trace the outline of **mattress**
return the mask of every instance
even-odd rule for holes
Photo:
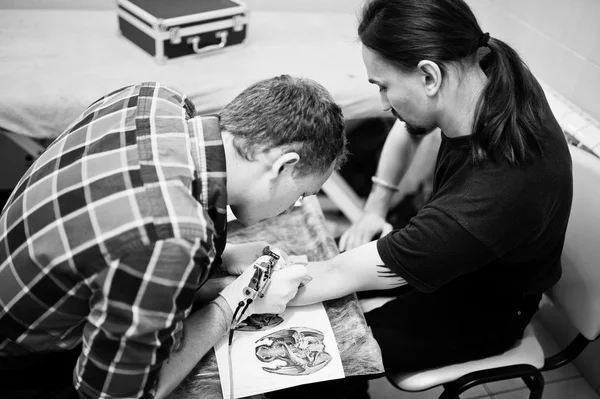
[[[346,119],[383,116],[377,89],[368,83],[356,31],[356,16],[351,14],[323,13],[250,12],[246,43],[204,55],[194,55],[171,60],[162,65],[121,35],[118,28],[116,10],[1,10],[0,19],[0,129],[38,139],[55,138],[90,104],[103,95],[121,87],[145,81],[156,81],[179,88],[189,96],[196,106],[199,114],[216,113],[247,86],[259,80],[281,74],[289,74],[314,79],[326,87],[343,110]]]

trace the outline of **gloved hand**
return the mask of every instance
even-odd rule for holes
[[[237,244],[228,243],[226,246],[224,251],[221,256],[222,261],[221,270],[227,274],[238,276],[242,274],[244,270],[260,256],[262,255],[263,248],[270,245],[265,241],[256,241],[254,242],[248,242]]]
[[[289,258],[291,257],[285,251],[280,248],[276,247],[271,247],[271,251],[275,253],[280,257],[276,264],[274,268],[274,270],[278,270],[287,267],[290,263]]]
[[[222,256],[223,264],[222,268],[225,273],[232,275],[241,275],[258,257],[262,255],[263,248],[270,245],[265,241],[259,241],[255,242],[252,242],[227,246]],[[280,248],[275,247],[271,247],[271,251],[280,256],[280,258],[275,268],[279,268],[281,264],[287,262],[288,254]]]
[[[268,285],[263,298],[257,296],[253,302],[247,308],[240,320],[242,320],[253,314],[277,314],[282,313],[285,309],[287,304],[296,294],[300,285],[307,280],[307,270],[305,265],[289,265],[273,272],[270,283]],[[254,273],[254,267],[248,267],[242,275],[221,291],[220,295],[225,299],[232,310],[235,313],[239,303],[246,299],[243,292],[248,285]]]

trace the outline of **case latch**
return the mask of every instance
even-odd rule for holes
[[[179,34],[180,27],[173,27],[169,29],[169,40],[171,44],[177,44],[181,43],[182,40]]]
[[[155,23],[155,29],[160,33],[168,32],[169,34],[169,40],[171,44],[177,44],[181,43],[182,40],[180,36],[179,37],[179,32],[180,28],[178,27],[168,27],[165,23],[163,19],[158,19]]]
[[[232,25],[233,31],[238,32],[243,30],[244,26],[243,19],[242,15],[236,15],[232,18],[233,20],[233,27]]]

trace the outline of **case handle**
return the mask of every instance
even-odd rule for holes
[[[193,49],[195,53],[204,53],[220,49],[226,46],[228,37],[228,30],[220,31],[215,33],[215,37],[220,38],[220,44],[210,45],[199,49],[200,36],[196,36],[187,39],[187,43],[192,45]]]

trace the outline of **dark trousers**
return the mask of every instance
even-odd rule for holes
[[[39,399],[77,399],[78,396],[73,386],[73,371],[81,351],[81,346],[69,351],[10,357],[0,357],[0,398]]]
[[[509,349],[522,336],[524,329],[537,309],[541,295],[526,296],[517,304],[508,306],[504,304],[497,309],[483,308],[476,312],[476,305],[463,313],[455,309],[456,304],[448,301],[442,302],[433,295],[424,294],[407,285],[393,291],[397,298],[378,308],[364,315],[381,349],[385,372],[409,372],[444,366],[491,356],[501,353]],[[368,380],[381,376],[353,377],[296,387],[267,394],[268,399],[306,399],[334,398],[345,399],[361,399],[368,398]],[[379,292],[359,294],[359,298],[383,294]],[[393,292],[386,292],[387,297]]]
[[[465,311],[455,309],[458,305],[450,300],[442,301],[434,295],[424,294],[412,288],[408,287],[395,299],[364,315],[381,349],[386,372],[408,372],[444,366],[491,356],[507,351],[522,335],[525,328],[538,308],[541,295],[525,296],[515,304],[500,304],[496,306],[479,306],[475,303],[465,305]]]

